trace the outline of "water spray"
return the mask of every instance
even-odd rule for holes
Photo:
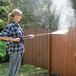
[[[73,7],[73,3],[72,0],[51,0],[52,4],[52,9],[56,10],[55,11],[55,13],[59,18],[58,25],[58,29],[64,29],[68,30],[68,27],[73,26],[75,26],[76,21],[75,20],[75,11]]]

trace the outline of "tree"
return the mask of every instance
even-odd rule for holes
[[[13,4],[13,8],[17,8],[23,11],[23,17],[21,23],[20,21],[21,25],[24,25],[22,26],[26,28],[31,27],[41,27],[49,29],[50,28],[54,29],[54,26],[56,30],[57,26],[57,23],[55,23],[53,22],[58,20],[54,13],[54,12],[51,11],[52,7],[51,9],[51,0],[11,0]],[[52,20],[53,19],[55,20]]]
[[[0,3],[0,29],[3,29],[7,24],[7,20],[9,11],[9,9],[10,11],[9,6],[11,9],[10,0],[1,0]]]

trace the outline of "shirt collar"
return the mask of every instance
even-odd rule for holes
[[[19,24],[17,22],[13,21],[9,22],[12,23],[14,23],[18,28],[19,26]]]

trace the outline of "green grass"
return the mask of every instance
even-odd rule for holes
[[[40,73],[38,74],[43,73],[47,73],[49,72],[45,69],[38,67],[27,64],[23,64],[25,65],[21,65],[18,71],[18,74],[16,75],[21,76],[30,76],[34,74],[37,74]],[[7,76],[9,64],[7,63],[4,63],[0,64],[0,76]]]

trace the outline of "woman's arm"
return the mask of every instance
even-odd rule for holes
[[[13,38],[5,36],[4,36],[0,37],[0,39],[2,39],[8,41],[12,41],[19,42],[20,40],[20,38]]]

